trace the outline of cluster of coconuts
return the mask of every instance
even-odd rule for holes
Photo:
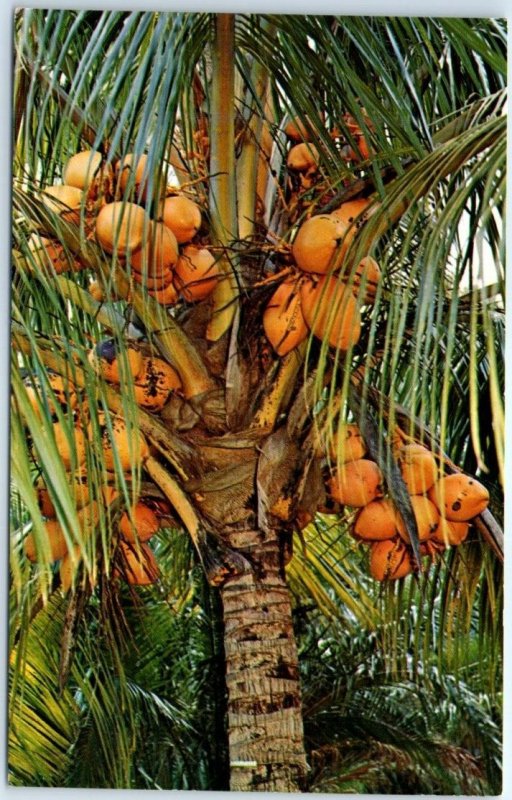
[[[164,192],[154,201],[149,172],[148,155],[127,154],[111,167],[97,151],[85,150],[72,156],[63,168],[63,184],[48,187],[40,194],[44,204],[68,222],[79,223],[84,208],[85,227],[88,237],[95,240],[108,255],[115,254],[118,261],[128,268],[133,281],[146,287],[148,293],[164,306],[174,305],[181,299],[192,303],[210,296],[220,277],[217,260],[209,249],[195,242],[202,223],[201,209],[196,202],[183,194],[164,196]],[[34,234],[28,244],[41,267],[51,266],[57,273],[84,268],[79,260],[68,253],[58,241]],[[101,285],[93,281],[91,287],[93,295],[98,299],[103,299]]]
[[[337,466],[332,471],[327,484],[328,493],[337,503],[358,510],[351,530],[355,538],[370,545],[369,564],[371,576],[380,581],[398,579],[412,572],[414,562],[409,537],[401,516],[386,493],[383,475],[377,463],[368,457],[366,444],[357,425],[348,423],[341,426],[330,443],[327,454],[330,460],[337,460]],[[445,474],[434,454],[426,447],[417,443],[398,445],[393,453],[408,491],[417,526],[421,555],[431,556],[447,547],[459,545],[466,539],[472,520],[488,506],[489,494],[486,488],[474,478],[462,473]]]
[[[369,200],[361,199],[343,203],[334,213],[312,216],[301,225],[292,243],[292,254],[297,270],[281,282],[269,301],[263,315],[263,323],[265,334],[278,355],[283,356],[295,348],[312,332],[315,337],[345,351],[358,342],[361,330],[361,306],[374,304],[381,273],[379,265],[371,256],[362,257],[353,271],[345,275],[347,251],[358,229],[356,220],[369,205]]]
[[[93,499],[88,485],[86,462],[86,437],[93,438],[93,426],[88,417],[86,405],[72,382],[50,372],[49,379],[50,392],[43,393],[33,382],[26,387],[34,413],[40,415],[44,404],[54,416],[57,403],[62,413],[69,415],[74,443],[70,442],[67,427],[53,417],[51,435],[68,476],[68,482],[74,500],[82,536],[86,540],[94,534],[101,517],[100,503],[104,508],[113,510],[115,501],[120,499],[118,492],[107,481],[101,492],[101,497]],[[122,578],[132,585],[145,585],[157,580],[159,572],[155,557],[147,542],[160,528],[161,515],[149,506],[155,505],[151,499],[142,497],[134,502],[131,508],[116,516],[116,527],[118,535],[116,565],[113,576]],[[43,553],[37,551],[39,544],[34,534],[28,534],[24,541],[25,555],[34,563],[38,558],[49,564],[58,562],[62,591],[67,592],[72,586],[82,555],[79,544],[70,544],[57,517],[57,511],[48,488],[43,480],[39,479],[35,487],[38,504],[44,519],[45,540]],[[130,430],[121,416],[116,415],[108,420],[104,412],[99,412],[98,417],[105,468],[114,475],[116,460],[128,476],[135,465],[142,464],[149,454],[149,448],[143,434]]]

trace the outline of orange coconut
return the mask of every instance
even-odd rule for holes
[[[385,540],[374,542],[370,547],[370,573],[374,579],[381,581],[398,579],[404,577],[412,572],[412,565],[410,555],[406,547],[398,540]]]
[[[460,545],[467,537],[470,527],[468,522],[459,522],[447,520],[443,517],[440,517],[440,523],[437,531],[433,534],[432,539],[436,542],[442,544],[446,547]]]
[[[376,463],[367,459],[360,459],[342,464],[339,469],[334,472],[328,483],[328,490],[331,497],[341,504],[356,507],[364,506],[383,495],[383,477],[381,471]]]
[[[59,567],[60,585],[61,590],[66,594],[72,588],[75,576],[81,561],[82,561],[82,551],[80,545],[74,545],[71,551],[67,551],[63,556]]]
[[[428,491],[432,487],[438,476],[438,469],[436,461],[432,453],[424,446],[417,444],[412,444],[402,447],[398,452],[397,457],[401,470],[402,476],[410,494],[413,495],[422,494]]]
[[[86,458],[86,443],[84,434],[80,427],[75,426],[68,430],[68,426],[56,421],[52,427],[55,446],[65,469],[69,471],[73,468],[79,466],[85,462]],[[74,441],[69,441],[71,436]],[[47,435],[45,430],[44,435]]]
[[[348,231],[348,226],[333,215],[317,215],[311,217],[301,225],[293,242],[292,249],[293,257],[298,267],[303,271],[310,273],[325,274],[339,265],[346,250],[345,245],[339,246]]]
[[[52,416],[56,413],[56,403],[63,412],[67,410],[72,410],[76,407],[78,399],[77,393],[74,384],[70,381],[55,373],[49,373],[47,377],[50,388],[55,396],[55,403],[51,394],[45,390],[44,393],[38,380],[35,381],[36,385],[32,382],[26,382],[25,385],[28,398],[36,415],[40,418],[41,406],[47,406],[49,412]]]
[[[155,279],[172,274],[172,268],[176,265],[179,255],[177,240],[172,231],[162,223],[154,222],[148,227],[147,240],[139,250],[132,255],[131,260],[132,270],[144,275],[151,279]]]
[[[344,462],[361,459],[366,455],[367,448],[359,428],[356,424],[342,423],[335,432],[331,444],[329,452],[330,458]]]
[[[62,526],[56,519],[49,519],[44,524],[44,528],[46,536],[46,540],[43,544],[44,549],[39,555],[44,557],[45,563],[52,563],[62,558],[68,549],[66,540]],[[26,556],[31,562],[35,562],[39,551],[36,543],[36,539],[33,534],[29,534],[24,541],[24,548]]]
[[[177,372],[165,360],[154,357],[145,357],[143,363],[143,367],[135,382],[134,389],[135,398],[138,405],[150,411],[160,411],[167,401],[171,392],[181,388],[181,381]]]
[[[195,202],[184,196],[177,195],[166,198],[160,205],[160,214],[164,224],[173,232],[179,245],[190,241],[194,238],[200,227],[202,219],[200,208]]]
[[[318,150],[313,144],[304,142],[296,145],[291,148],[287,157],[287,165],[290,170],[302,172],[317,168],[320,160]]]
[[[421,495],[412,495],[410,499],[417,526],[418,539],[421,542],[429,540],[435,533],[438,529],[440,524],[440,516],[437,508],[428,498]],[[400,535],[406,543],[410,543],[410,538],[404,526],[399,529]]]
[[[82,190],[74,186],[60,185],[56,185],[45,188],[41,195],[42,202],[47,209],[60,216],[68,222],[79,224],[80,218],[80,210],[83,199],[83,194]]]
[[[391,500],[387,499],[376,499],[367,504],[357,515],[354,525],[354,532],[356,536],[364,540],[382,540],[394,538],[401,531],[403,531],[403,523],[401,519],[397,514],[394,506]]]
[[[273,348],[279,356],[284,356],[300,344],[308,336],[308,330],[301,309],[300,293],[298,284],[296,280],[292,279],[281,283],[268,302],[263,315],[263,326],[265,333]]]
[[[489,503],[489,491],[473,477],[461,473],[457,473],[440,478],[428,492],[428,496],[435,504],[445,518],[451,521],[467,521],[482,513]]]
[[[68,160],[63,170],[63,178],[64,184],[83,190],[87,189],[101,169],[102,161],[102,156],[98,151],[86,150],[77,153]]]
[[[179,296],[173,282],[162,289],[148,289],[148,294],[152,296],[156,301],[162,305],[174,305],[178,302]]]
[[[183,249],[175,268],[174,284],[186,301],[191,302],[202,300],[209,296],[215,288],[220,277],[220,271],[215,258],[210,251],[204,248],[199,248],[189,245]]]
[[[133,545],[127,542],[120,541],[119,546],[121,552],[122,564],[114,574],[120,575],[131,585],[149,585],[155,583],[159,576],[159,568],[155,557],[152,551],[147,544]]]
[[[301,309],[306,323],[316,337],[322,340],[327,339],[331,346],[346,350],[355,345],[359,339],[361,328],[361,317],[357,302],[353,294],[344,284],[339,282],[334,276],[324,276],[316,283],[312,281],[304,281],[301,290]]]
[[[90,352],[88,357],[89,361],[96,373],[102,376],[105,381],[112,383],[120,383],[123,377],[126,381],[127,371],[135,378],[141,373],[143,366],[143,354],[138,350],[129,346],[121,353],[120,353],[115,339],[106,339],[96,344]]]
[[[289,120],[284,129],[284,132],[287,137],[293,141],[298,142],[307,142],[311,140],[312,136],[309,132],[304,122],[298,117],[296,117]],[[306,119],[314,130],[315,126],[310,121],[308,117]]]
[[[359,224],[364,221],[364,217],[360,217],[370,204],[372,202],[368,199],[365,198],[361,199],[357,199],[345,202],[334,211],[331,213],[335,216],[347,226],[351,226],[359,217]]]
[[[131,511],[131,515],[126,512],[122,515],[119,524],[119,532],[124,540],[131,543],[147,541],[158,532],[160,525],[158,518],[152,510],[142,502],[138,502],[133,507]]]
[[[134,190],[135,194],[142,202],[146,202],[148,198],[149,182],[148,157],[145,153],[137,157],[132,153],[128,153],[115,164],[116,173],[118,177],[119,189],[124,193],[129,185]],[[153,191],[157,190],[156,189],[157,178],[153,184]],[[159,181],[159,190],[166,188]]]
[[[140,206],[133,203],[117,201],[103,205],[96,218],[96,237],[101,247],[109,253],[116,251],[119,255],[123,256],[140,248],[149,228],[149,219],[144,209]]]
[[[72,492],[76,508],[80,509],[90,502],[90,493],[87,481],[80,473],[75,473],[70,478],[69,486]],[[56,518],[56,510],[50,493],[43,479],[40,478],[35,485],[38,504],[42,515],[49,518]]]
[[[358,296],[361,289],[364,289],[363,303],[372,305],[375,300],[378,285],[381,279],[382,274],[379,266],[376,260],[369,256],[365,256],[357,265],[353,279],[352,289]]]
[[[164,290],[173,283],[174,277],[174,272],[171,270],[161,273],[160,276],[153,278],[147,276],[134,270],[132,273],[132,277],[135,282],[153,291],[159,291]]]
[[[103,415],[100,415],[101,435],[101,442],[104,458],[104,463],[107,470],[115,471],[116,455],[119,460],[120,468],[126,472],[139,465],[149,456],[149,448],[143,434],[134,429],[130,429],[122,417],[116,415],[112,420],[112,434],[104,422]],[[89,432],[92,434],[92,427]]]
[[[84,269],[84,265],[68,251],[65,248],[61,243],[56,240],[41,236],[35,233],[30,236],[27,245],[38,268],[44,272],[49,271],[51,275],[52,270],[59,274],[71,271],[78,271]]]

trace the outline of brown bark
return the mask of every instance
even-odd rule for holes
[[[290,599],[284,576],[283,562],[284,556],[279,534],[273,531],[243,531],[230,534],[230,546],[241,551],[251,562],[252,570],[228,579],[221,591],[224,612],[229,743],[231,777],[230,788],[234,791],[268,791],[297,792],[305,789],[306,761],[303,737],[302,707],[299,681],[298,658],[293,631]]]

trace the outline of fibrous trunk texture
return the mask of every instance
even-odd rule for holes
[[[302,713],[297,653],[292,624],[290,599],[284,576],[283,559],[278,536],[275,532],[244,531],[230,535],[231,546],[240,550],[250,559],[252,570],[227,580],[222,590],[225,629],[226,679],[228,694],[228,728],[231,778],[230,787],[232,791],[267,791],[298,792],[305,788],[306,761],[304,748]]]

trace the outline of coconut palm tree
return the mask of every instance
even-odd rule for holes
[[[37,752],[40,783],[63,780],[59,762],[82,743],[85,759],[100,748],[109,785],[190,785],[188,718],[183,696],[161,703],[149,677],[130,652],[137,606],[157,632],[153,644],[175,659],[162,610],[187,601],[189,554],[179,530],[188,534],[196,559],[221,605],[225,671],[208,733],[219,732],[227,713],[229,769],[220,745],[217,753],[234,790],[295,791],[308,787],[298,660],[289,586],[332,612],[334,595],[344,600],[347,620],[376,619],[384,596],[396,627],[412,624],[415,662],[436,653],[440,669],[453,672],[469,639],[497,649],[500,625],[501,489],[503,482],[503,209],[505,185],[505,27],[501,21],[48,11],[30,10],[17,13],[14,105],[12,448],[13,509],[11,618],[13,769],[18,782],[27,778],[22,753]],[[397,512],[406,544],[393,543],[411,575],[376,598],[364,577],[369,551],[348,536],[356,512],[332,490],[346,456],[343,435],[347,421],[358,425],[367,454]],[[490,509],[473,514],[469,546],[425,548],[395,449],[414,442],[428,446],[438,472],[476,474],[491,496]],[[197,215],[173,225],[180,249],[170,285],[140,254],[155,249],[172,198]],[[122,542],[120,521],[133,528],[139,499],[166,526],[152,546]],[[131,773],[133,748],[157,752],[159,744],[130,734],[165,719],[167,764],[149,776],[150,755]],[[97,153],[94,178],[82,195],[47,189],[70,181],[69,158],[84,149]],[[402,612],[421,598],[421,608],[437,612],[432,625]],[[308,221],[329,231],[326,241],[305,241]],[[41,696],[30,676],[41,672],[48,714],[41,720]],[[161,577],[155,588],[127,589],[121,581],[152,583],[159,568]],[[490,683],[499,680],[499,656],[486,661]],[[81,714],[95,736],[76,737]],[[308,527],[319,510],[335,521]],[[161,409],[154,399],[162,382],[166,401]],[[341,564],[347,546],[360,555]],[[205,273],[195,259],[207,249]],[[306,143],[290,155],[294,136]],[[393,633],[382,642],[393,653]]]

